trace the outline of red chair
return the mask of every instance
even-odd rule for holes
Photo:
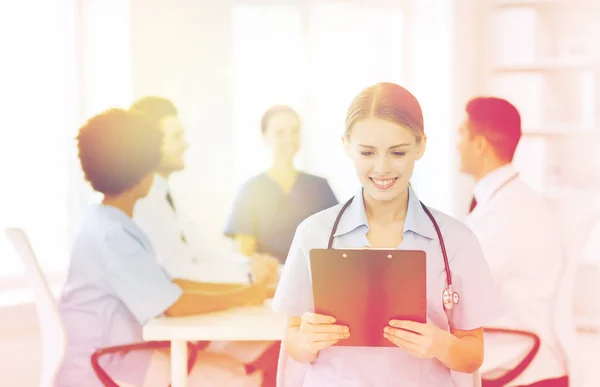
[[[170,342],[143,342],[139,343],[102,348],[95,351],[91,357],[91,364],[94,371],[99,380],[103,383],[105,387],[120,387],[107,373],[99,364],[99,357],[106,355],[141,350],[147,350],[170,349]],[[203,350],[208,344],[208,342],[199,342],[197,343],[188,343],[189,358],[188,361],[188,375],[191,371],[197,358],[198,351]]]
[[[541,343],[540,337],[531,332],[510,329],[494,328],[484,328],[485,334],[495,334],[516,336],[525,337],[532,340],[532,347],[524,357],[517,365],[500,376],[495,378],[490,378],[489,375],[483,374],[482,383],[483,387],[501,387],[505,386],[510,382],[514,380],[525,371],[525,370],[531,363],[537,354],[539,350]]]

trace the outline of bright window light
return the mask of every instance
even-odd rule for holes
[[[234,184],[240,184],[269,166],[268,152],[262,147],[259,125],[260,116],[271,104],[290,104],[301,113],[303,121],[302,148],[298,158],[298,167],[328,178],[337,194],[343,195],[354,190],[356,183],[351,167],[342,165],[347,162],[340,142],[346,110],[352,97],[365,87],[380,81],[402,82],[403,70],[403,12],[396,8],[380,8],[349,3],[314,4],[300,7],[295,5],[279,6],[260,4],[236,6],[233,13],[234,66]]]
[[[132,102],[130,23],[131,17],[129,5],[129,1],[119,0],[88,0],[83,2],[82,23],[82,43],[84,95],[84,115],[86,119],[106,109],[114,107],[128,108]]]
[[[24,269],[2,231],[6,227],[20,227],[28,233],[41,265],[48,272],[60,272],[65,270],[69,260],[70,238],[83,209],[91,198],[81,194],[89,191],[82,179],[77,159],[75,138],[78,128],[85,119],[109,107],[127,107],[131,102],[129,29],[130,25],[129,2],[120,0],[89,0],[81,2],[81,15],[77,0],[44,1],[27,0],[0,5],[0,46],[9,61],[4,61],[0,77],[0,103],[11,108],[3,110],[0,147],[0,164],[4,183],[0,203],[0,278],[14,277],[22,274]]]
[[[30,1],[8,2],[0,5],[0,32],[4,56],[12,60],[3,61],[3,69],[0,73],[0,103],[11,108],[3,110],[0,149],[0,165],[2,169],[2,199],[0,203],[0,277],[9,277],[21,274],[24,269],[2,231],[6,227],[23,227],[29,235],[43,267],[50,270],[65,266],[68,258],[68,228],[67,193],[69,188],[68,147],[73,145],[70,139],[77,121],[75,49],[75,0],[64,0],[59,2]]]
[[[344,132],[345,115],[352,98],[366,87],[384,81],[403,84],[403,47],[404,31],[402,10],[395,8],[376,8],[372,6],[337,3],[326,4],[314,5],[310,10],[308,38],[309,56],[308,62],[309,104],[306,129],[310,155],[310,168],[311,172],[327,177],[340,198],[345,198],[354,194],[358,185],[353,168],[342,147],[341,138]]]
[[[280,104],[290,105],[302,113],[304,98],[303,61],[300,13],[293,7],[281,6],[249,6],[235,6],[233,13],[233,52],[234,106],[233,129],[234,137],[234,180],[236,184],[241,184],[250,177],[263,171],[269,164],[269,154],[263,147],[260,129],[260,119],[264,111],[271,105]]]

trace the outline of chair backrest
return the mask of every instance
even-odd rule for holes
[[[38,264],[37,260],[26,233],[22,230],[18,229],[6,229],[5,231],[8,238],[12,243],[18,255],[24,264],[27,278],[30,286],[34,292],[37,315],[40,327],[42,343],[42,369],[40,381],[40,387],[50,387],[54,386],[54,379],[63,360],[66,344],[66,331],[56,305],[54,298],[46,280]]]

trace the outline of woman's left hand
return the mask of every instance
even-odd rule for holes
[[[397,346],[405,350],[414,356],[423,359],[438,358],[448,351],[453,337],[451,333],[441,329],[434,325],[410,321],[391,320],[390,325],[384,328],[384,337]]]

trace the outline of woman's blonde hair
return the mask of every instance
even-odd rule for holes
[[[358,121],[370,118],[376,118],[386,120],[397,124],[407,128],[414,134],[418,141],[424,136],[424,123],[421,107],[417,99],[406,89],[394,83],[378,83],[361,91],[353,100],[348,109],[345,124],[345,135],[350,136],[353,127]]]

